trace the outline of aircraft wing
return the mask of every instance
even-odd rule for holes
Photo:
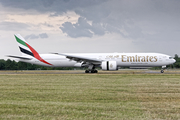
[[[77,61],[78,62],[82,62],[82,61],[86,63],[88,62],[89,63],[94,63],[98,64],[99,62],[99,64],[103,61],[101,60],[97,60],[99,59],[85,57],[73,55],[64,54],[58,53],[52,53],[55,54],[65,56],[67,56],[65,57],[71,60]]]
[[[32,58],[25,57],[17,56],[8,55],[7,57],[17,58],[27,60],[31,60]]]

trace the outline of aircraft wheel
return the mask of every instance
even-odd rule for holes
[[[98,73],[98,71],[96,70],[85,70],[85,73]]]
[[[85,73],[89,73],[89,70],[85,70]]]
[[[161,70],[161,73],[164,73],[164,70]]]
[[[91,73],[95,73],[95,70],[91,70]]]
[[[91,73],[98,73],[98,71],[96,70],[92,70]]]
[[[98,73],[98,71],[96,70],[94,70],[94,73]]]

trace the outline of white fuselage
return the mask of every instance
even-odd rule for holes
[[[157,53],[83,53],[78,53],[74,54],[72,53],[68,53],[68,55],[78,56],[82,56],[86,58],[97,59],[97,60],[106,61],[116,61],[118,67],[150,67],[161,66],[165,66],[171,64],[172,64],[176,61],[173,58],[168,55]],[[40,61],[33,57],[28,57],[33,59],[29,60],[24,60],[20,59],[19,61],[26,62],[33,64],[42,65],[42,66],[61,67],[81,67],[81,65],[80,63],[73,60],[71,60],[62,55],[50,54],[40,54],[40,57],[52,65],[49,65]]]

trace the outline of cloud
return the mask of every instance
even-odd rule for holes
[[[117,0],[0,0],[0,22],[1,40],[5,39],[8,47],[12,36],[11,35],[17,32],[25,36],[29,39],[36,39],[53,40],[55,43],[64,42],[63,46],[69,45],[71,42],[71,49],[67,52],[76,52],[82,51],[86,52],[111,52],[115,51],[124,52],[158,52],[174,54],[174,51],[178,51],[180,31],[180,23],[179,25],[180,17],[180,0]],[[80,51],[76,51],[77,47],[73,50],[73,46],[79,46]],[[87,49],[87,44],[94,47],[92,49]],[[2,51],[7,48],[1,46]],[[47,51],[43,46],[42,51]],[[65,53],[68,48],[64,47]],[[60,49],[57,45],[56,50]],[[100,51],[99,46],[102,46]],[[170,49],[165,49],[166,46]],[[54,46],[48,48],[55,48]],[[97,48],[94,48],[95,44]]]
[[[149,36],[152,36],[152,32],[155,37],[161,35],[161,40],[166,39],[166,35],[170,34],[169,30],[170,31],[179,31],[180,9],[180,0],[160,0],[156,1],[150,0],[145,0],[147,1],[141,0],[132,1],[126,0],[30,0],[32,1],[26,0],[18,0],[14,1],[10,0],[0,0],[0,3],[4,6],[8,8],[14,8],[18,10],[34,10],[38,13],[50,13],[49,17],[53,17],[61,15],[64,13],[67,13],[67,11],[73,11],[80,16],[77,22],[75,23],[64,21],[64,23],[58,26],[64,33],[73,38],[84,37],[89,37],[91,38],[95,36],[102,36],[108,33],[112,34],[113,33],[117,33],[126,38],[135,39],[133,40],[140,39],[145,39],[145,38],[149,39]],[[171,32],[171,36],[176,36],[177,38],[178,33]],[[51,27],[56,27],[55,25]]]
[[[38,39],[39,37],[39,35],[32,34],[30,35],[25,36],[25,39]]]
[[[3,6],[16,8],[21,9],[27,10],[32,9],[37,10],[37,11],[45,13],[46,12],[58,12],[56,13],[61,14],[71,10],[72,11],[80,7],[80,8],[84,8],[95,5],[102,4],[100,3],[108,1],[106,0],[92,0],[94,1],[88,0],[30,0],[32,1],[26,0],[18,0],[14,1],[10,0],[0,0],[0,2]]]
[[[48,35],[46,33],[43,33],[39,34],[39,37],[43,39],[46,38],[48,38]]]
[[[28,24],[15,22],[0,22],[0,30],[13,31],[21,31],[25,29],[28,29],[30,26]]]
[[[83,29],[85,28],[81,29],[81,26],[76,25],[78,24],[73,24],[69,22],[65,22],[62,26],[64,26],[59,28],[64,32],[62,33],[65,33],[69,36],[74,38],[81,37],[92,37],[93,35],[89,30],[88,28]]]
[[[85,18],[80,17],[78,20],[79,21],[75,24],[73,24],[69,22],[65,22],[60,29],[64,32],[62,33],[67,33],[68,35],[68,36],[76,38],[79,37],[92,37],[94,34],[99,35],[103,35],[105,34],[105,30],[102,25],[98,24],[99,23],[94,23],[91,25],[89,24]]]
[[[35,10],[39,12],[48,12],[52,13],[48,16],[50,17],[54,17],[60,15],[62,15],[62,13],[66,13],[68,11],[73,11],[78,15],[80,16],[77,22],[77,23],[64,22],[61,27],[59,27],[63,32],[64,33],[73,38],[82,37],[92,37],[96,35],[101,36],[107,33],[117,33],[121,34],[126,37],[131,37],[135,36],[132,30],[130,31],[126,31],[131,29],[132,28],[126,29],[130,26],[125,22],[133,19],[128,19],[124,14],[123,7],[125,10],[129,8],[124,7],[125,5],[128,7],[132,7],[127,5],[128,2],[124,2],[117,0],[107,1],[109,0],[92,0],[94,1],[88,0],[36,0],[31,0],[33,1],[25,0],[20,0],[16,1],[6,0],[7,1],[0,0],[1,4],[5,6],[10,7],[21,9],[25,9],[26,10],[31,9]],[[138,38],[137,34],[141,34],[141,31],[139,31],[135,30],[135,33],[139,32],[140,33],[136,34],[136,38]],[[137,28],[140,30],[142,28],[138,28],[138,27],[139,26],[134,26],[133,28]],[[127,14],[130,11],[126,11]],[[128,33],[129,34],[124,34],[124,33]],[[133,12],[132,10],[132,14],[133,16]],[[126,32],[121,32],[124,31]]]
[[[124,37],[134,38],[136,39],[143,36],[141,27],[136,25],[133,19],[129,17],[129,18],[125,15],[128,11],[128,9],[125,14],[124,12],[121,8],[122,6],[125,10],[126,9],[128,8],[124,8],[123,4],[126,4],[121,1],[115,0],[112,2],[109,1],[103,2],[99,5],[94,5],[90,7],[83,8],[79,8],[75,9],[75,13],[81,16],[79,18],[77,22],[78,23],[73,24],[65,22],[60,29],[69,36],[74,38],[81,37],[92,37],[98,35],[98,36],[102,36],[106,34],[107,33],[117,33],[123,36]]]
[[[42,38],[43,39],[48,38],[48,35],[46,33],[42,33],[38,35],[32,34],[25,36],[25,39],[35,39]]]
[[[171,1],[165,0],[166,1],[159,0],[161,1],[150,1],[152,0],[147,1],[141,0],[133,1],[129,2],[128,0],[114,0],[110,1],[103,2],[99,5],[94,5],[90,7],[83,8],[79,8],[75,9],[76,14],[80,15],[86,22],[90,21],[92,23],[91,28],[85,26],[83,22],[78,21],[76,24],[72,24],[73,30],[82,31],[92,31],[93,35],[103,35],[106,33],[117,33],[121,35],[126,38],[135,39],[133,40],[140,39],[144,39],[150,37],[148,36],[152,36],[152,32],[155,37],[161,36],[161,40],[167,39],[168,38],[164,36],[168,36],[171,32],[171,36],[176,36],[177,38],[177,34],[169,31],[176,31],[180,28],[177,28],[179,22],[178,21],[180,18],[180,13],[177,11],[180,11],[180,1],[175,0]],[[72,37],[74,37],[70,34],[75,31],[69,31],[72,29],[70,29],[66,32],[68,28],[67,26],[63,25],[63,30],[62,27],[60,28],[63,32]],[[76,37],[82,37],[84,36],[80,34],[75,36]],[[84,26],[79,29],[76,25],[80,26]],[[83,34],[88,37],[88,36],[92,37],[93,36]]]

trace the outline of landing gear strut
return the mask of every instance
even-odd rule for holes
[[[98,73],[98,71],[96,70],[94,65],[89,65],[88,69],[84,71],[86,72],[84,73]]]
[[[165,70],[166,66],[162,66],[161,73],[164,73],[164,68]]]

